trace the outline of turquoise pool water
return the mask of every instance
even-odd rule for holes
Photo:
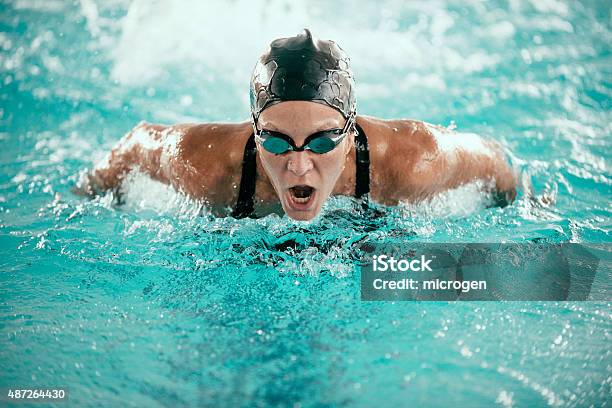
[[[357,268],[358,242],[533,242],[610,243],[612,176],[610,172],[612,68],[612,19],[609,2],[513,1],[354,4],[350,2],[295,4],[288,2],[123,2],[19,0],[1,3],[0,28],[0,387],[68,387],[71,406],[450,406],[610,406],[612,391],[612,318],[610,302],[360,302]],[[471,185],[420,205],[389,209],[379,219],[364,219],[355,213],[350,199],[332,199],[319,219],[306,225],[273,215],[259,220],[217,219],[205,214],[190,200],[137,174],[126,184],[126,205],[115,206],[110,195],[88,201],[69,192],[82,169],[89,167],[137,122],[236,121],[248,118],[247,80],[255,59],[273,37],[294,34],[309,26],[317,36],[336,39],[351,55],[358,84],[358,109],[363,113],[387,118],[410,117],[496,138],[508,148],[522,184],[517,202],[507,208],[490,208]]]

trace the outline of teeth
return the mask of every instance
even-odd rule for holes
[[[307,204],[311,200],[314,190],[314,188],[307,186],[297,186],[290,188],[290,193],[292,201],[297,204]]]
[[[290,189],[290,196],[292,201],[296,204],[300,204],[304,205],[309,203],[313,197],[314,189],[309,187],[296,186]]]

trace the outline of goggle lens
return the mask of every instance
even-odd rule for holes
[[[269,135],[270,136],[266,135],[266,138],[262,145],[265,149],[271,153],[276,154],[281,154],[286,152],[292,150],[292,146],[285,140],[278,137],[273,136]],[[266,133],[262,132],[262,136]]]
[[[339,134],[339,130],[322,131],[319,136],[309,141],[304,147],[298,150],[309,150],[317,154],[322,154],[327,153],[334,149],[340,142],[337,138]],[[289,141],[270,132],[263,129],[260,133],[261,140],[263,140],[262,145],[268,152],[275,154],[282,154],[296,149]]]
[[[326,136],[320,136],[310,141],[307,145],[312,152],[319,154],[323,154],[329,152],[334,149],[336,145],[333,140]]]

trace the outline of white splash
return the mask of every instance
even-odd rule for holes
[[[80,0],[81,9],[82,13],[86,20],[87,27],[89,31],[94,37],[98,36],[100,32],[99,21],[99,15],[98,8],[96,4],[93,0]]]
[[[149,85],[171,69],[187,70],[204,80],[213,80],[220,75],[236,84],[244,85],[257,58],[274,38],[294,35],[307,26],[317,37],[335,39],[348,53],[361,82],[367,83],[369,74],[402,68],[425,81],[415,81],[411,75],[407,77],[405,86],[416,84],[441,91],[447,85],[440,79],[446,77],[445,71],[474,73],[497,66],[502,60],[500,55],[484,52],[476,47],[468,48],[449,32],[456,24],[456,16],[445,8],[444,4],[412,3],[387,4],[381,12],[380,5],[361,4],[362,15],[373,17],[360,21],[338,19],[332,16],[342,15],[351,4],[335,3],[309,4],[284,0],[272,2],[261,0],[238,0],[234,2],[185,0],[179,3],[171,0],[135,0],[130,3],[126,14],[118,28],[122,35],[109,51],[113,62],[112,77],[121,83],[134,86]],[[419,18],[411,27],[400,29],[395,25],[397,15],[414,14]],[[502,37],[512,36],[514,27],[504,24],[498,27]],[[475,33],[480,37],[489,38],[488,30]],[[436,72],[432,72],[431,60],[436,60]],[[214,74],[207,73],[206,68],[214,68]],[[494,19],[489,24],[500,23]]]
[[[482,155],[493,156],[494,152],[486,145],[484,139],[477,134],[471,133],[454,132],[440,126],[425,123],[428,130],[434,137],[437,143],[439,150],[447,152],[454,152],[458,150],[462,150]]]
[[[162,147],[162,144],[159,132],[146,128],[146,122],[142,122],[130,132],[123,137],[118,144],[118,152],[123,153],[131,151],[135,147],[147,150],[156,150]]]
[[[418,214],[423,216],[439,218],[466,216],[482,210],[491,202],[490,194],[485,192],[493,187],[482,181],[477,181],[462,185],[456,188],[439,193],[426,200],[421,201],[417,203],[400,203],[400,207],[402,211],[408,218]]]
[[[159,214],[166,214],[181,217],[193,218],[206,210],[200,202],[191,198],[185,194],[176,190],[170,186],[155,180],[137,169],[135,169],[126,178],[123,182],[121,188],[122,198],[125,202],[126,209],[133,211],[153,211]]]
[[[96,161],[95,160],[95,164],[94,168],[97,169],[102,170],[109,169],[111,165],[110,161],[111,163],[112,152],[109,150],[102,158]]]
[[[504,407],[512,407],[514,403],[513,400],[513,393],[502,390],[498,395],[495,402],[503,406]]]
[[[185,132],[171,128],[170,128],[162,132],[162,152],[160,161],[162,165],[167,165],[173,159],[177,157],[180,153],[180,144]]]

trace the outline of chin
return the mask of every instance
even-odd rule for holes
[[[319,211],[316,212],[312,211],[286,211],[287,215],[294,220],[299,221],[309,221],[316,217],[319,213]]]
[[[309,221],[313,219],[318,216],[321,210],[321,206],[319,202],[315,203],[311,208],[307,209],[299,210],[294,208],[288,203],[283,203],[283,209],[286,215],[294,220],[299,221]]]

